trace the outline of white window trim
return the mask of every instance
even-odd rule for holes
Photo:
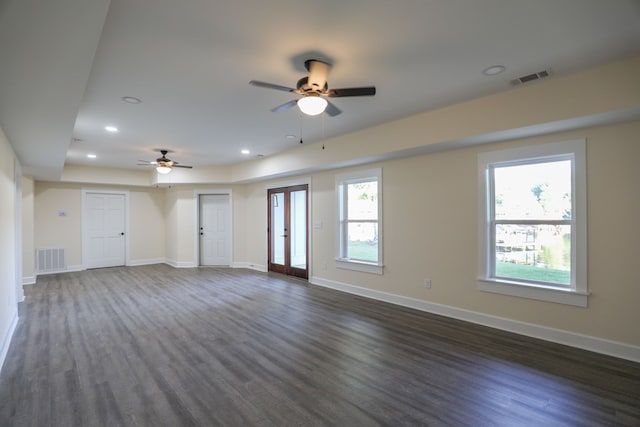
[[[339,268],[358,271],[368,273],[382,275],[384,270],[383,257],[382,203],[382,168],[369,169],[357,171],[336,175],[336,198],[338,199],[337,208],[337,230],[335,267]],[[344,201],[340,200],[341,194],[341,186],[346,183],[352,183],[360,181],[367,181],[374,178],[378,181],[378,218],[377,222],[378,228],[378,262],[374,263],[358,260],[354,260],[342,257],[342,249],[346,236],[342,225],[342,221],[345,215],[343,211]]]
[[[587,307],[588,302],[587,279],[586,170],[586,139],[575,140],[487,152],[478,154],[479,234],[479,269],[478,288],[482,291],[583,307]],[[518,160],[553,158],[564,155],[573,160],[573,191],[572,195],[574,226],[572,230],[572,279],[570,287],[563,287],[510,280],[498,279],[491,276],[491,231],[490,222],[491,214],[490,193],[488,181],[489,173],[489,166],[493,164],[514,162]]]

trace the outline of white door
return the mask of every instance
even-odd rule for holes
[[[85,231],[86,235],[84,240],[86,246],[84,250],[86,267],[91,268],[111,267],[125,265],[125,194],[87,193],[85,197],[85,213],[84,217],[86,222]]]
[[[205,266],[226,266],[230,265],[231,232],[230,209],[230,196],[227,194],[213,195],[200,195],[199,201],[200,205],[199,220],[199,226],[200,244],[199,248],[200,256],[200,265]]]

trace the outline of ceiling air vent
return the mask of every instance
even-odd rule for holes
[[[511,81],[511,85],[517,85],[524,84],[549,77],[551,74],[551,70],[543,70],[538,72],[522,76],[515,79]]]

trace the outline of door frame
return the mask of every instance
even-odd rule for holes
[[[82,268],[87,270],[87,262],[88,256],[86,252],[88,245],[88,232],[87,228],[88,222],[86,219],[86,214],[87,204],[86,200],[88,194],[107,194],[124,195],[124,202],[125,220],[124,218],[125,245],[124,249],[125,253],[125,266],[130,266],[130,241],[129,237],[130,231],[130,198],[128,190],[116,190],[100,189],[84,188],[81,190],[82,198]]]
[[[195,218],[194,227],[194,252],[195,256],[194,263],[195,267],[200,267],[200,236],[199,232],[200,222],[200,195],[228,195],[229,199],[228,201],[230,233],[229,246],[227,249],[229,252],[229,267],[233,267],[234,262],[233,257],[233,242],[234,238],[233,225],[233,198],[232,189],[196,189],[194,192],[194,214]]]
[[[264,194],[266,205],[266,217],[265,252],[266,256],[265,271],[269,271],[270,257],[270,225],[271,216],[270,209],[269,190],[303,185],[307,185],[307,271],[308,281],[312,276],[312,263],[313,255],[312,251],[313,233],[311,232],[312,216],[311,177],[302,177],[298,179],[274,182],[265,185]]]
[[[16,301],[21,303],[25,298],[23,286],[23,249],[22,226],[22,168],[17,158],[14,158],[14,176],[15,192],[14,196],[15,234],[15,271]]]

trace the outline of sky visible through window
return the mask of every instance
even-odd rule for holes
[[[495,168],[495,213],[496,219],[521,219],[536,220],[547,219],[552,220],[571,219],[571,164],[569,160],[552,162],[502,167]]]

